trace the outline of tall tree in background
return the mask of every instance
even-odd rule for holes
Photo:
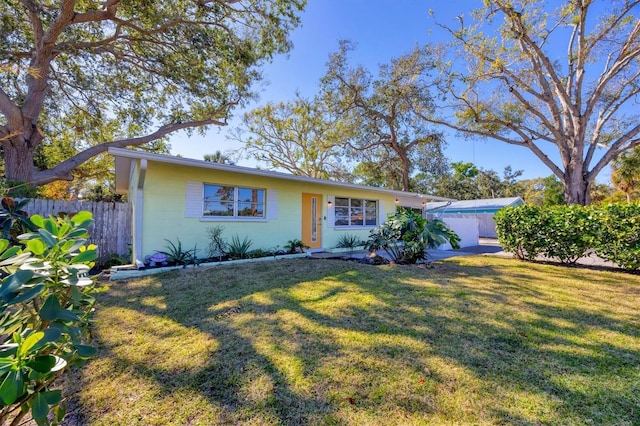
[[[350,137],[351,128],[344,125],[344,121],[334,112],[330,110],[321,98],[308,100],[298,96],[294,101],[275,103],[268,103],[245,114],[242,125],[232,138],[245,144],[245,149],[250,156],[273,169],[283,169],[293,174],[317,178],[335,178],[342,175],[343,171],[340,160],[343,143]]]
[[[354,182],[377,187],[382,187],[399,190],[403,189],[404,170],[394,151],[383,146],[375,146],[370,149],[361,151],[358,156],[361,160],[355,167],[352,174]],[[409,152],[410,170],[408,191],[424,192],[425,181],[431,181],[448,172],[449,164],[443,150],[445,143],[427,143],[416,144]]]
[[[521,170],[513,171],[511,166],[505,166],[502,179],[496,171],[482,169],[469,162],[452,162],[450,171],[436,177],[429,188],[424,192],[429,192],[435,195],[443,196],[463,200],[495,198],[522,196],[523,188],[517,180],[523,173]]]
[[[444,141],[441,133],[434,131],[417,113],[427,115],[433,112],[433,103],[429,92],[430,80],[429,72],[433,69],[434,65],[428,50],[416,48],[409,54],[392,60],[390,64],[380,65],[377,79],[367,70],[361,66],[351,67],[348,61],[348,54],[354,47],[350,41],[341,41],[339,50],[332,55],[327,65],[327,70],[322,79],[322,92],[337,114],[351,121],[353,127],[357,132],[353,137],[345,140],[353,158],[358,158],[365,162],[376,162],[389,168],[385,173],[391,177],[396,169],[400,173],[401,183],[400,190],[409,191],[411,186],[410,178],[414,168],[412,161],[412,153],[424,144],[443,145]]]
[[[555,175],[551,175],[544,178],[538,178],[518,181],[522,188],[522,197],[527,204],[545,207],[566,204],[563,186],[559,179]]]
[[[231,165],[235,165],[235,161],[233,161],[231,155],[224,153],[220,150],[216,150],[213,154],[205,154],[203,157],[204,161],[223,164]]]
[[[630,203],[632,194],[640,185],[640,148],[637,147],[632,150],[621,154],[613,160],[612,165],[611,181],[616,188],[625,193],[627,201],[627,203]]]
[[[304,7],[305,0],[206,0],[177,2],[166,0],[124,3],[119,0],[45,2],[37,0],[8,0],[1,3],[0,39],[0,138],[6,178],[40,185],[60,179],[69,180],[78,166],[111,147],[137,146],[157,140],[176,130],[225,125],[231,109],[251,96],[251,84],[260,77],[256,67],[276,54],[289,50],[288,33],[300,22],[297,14]],[[65,157],[44,169],[34,168],[35,155],[40,146],[56,144],[61,138],[71,148]]]
[[[485,7],[472,14],[474,22],[470,24],[460,15],[460,26],[456,28],[447,27],[453,39],[452,46],[441,49],[441,74],[437,82],[448,103],[449,110],[438,109],[436,114],[422,116],[431,121],[471,135],[486,137],[530,149],[564,185],[564,195],[568,203],[589,204],[590,188],[599,172],[616,156],[640,143],[640,110],[637,99],[640,92],[640,21],[638,17],[640,1],[623,0],[611,1],[565,0],[552,11],[549,2],[538,0],[485,0]],[[555,162],[547,154],[548,149],[556,149],[561,161]],[[558,52],[559,45],[566,50]]]

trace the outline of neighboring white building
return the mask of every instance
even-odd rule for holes
[[[506,198],[483,199],[446,202],[433,202],[427,203],[426,208],[427,217],[444,219],[451,218],[474,218],[478,220],[479,232],[479,237],[493,238],[497,238],[495,224],[493,218],[496,212],[502,208],[519,206],[525,204],[521,197],[510,197]]]

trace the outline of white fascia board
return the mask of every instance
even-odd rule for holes
[[[453,199],[425,194],[413,193],[348,183],[294,175],[286,173],[256,169],[247,167],[216,163],[193,159],[151,153],[120,148],[109,148],[108,153],[117,158],[144,159],[148,161],[153,161],[198,168],[232,172],[256,176],[267,177],[300,182],[319,184],[337,187],[369,191],[389,194],[399,197],[414,197],[426,200],[447,201],[455,201]],[[116,160],[116,169],[118,163]]]

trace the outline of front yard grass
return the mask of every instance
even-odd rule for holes
[[[430,269],[413,266],[369,266],[339,261],[301,259],[174,272],[111,284],[111,290],[100,295],[94,333],[100,349],[99,357],[88,364],[76,384],[73,418],[85,425],[202,425],[225,424],[268,425],[509,424],[640,425],[640,275],[518,262],[514,260],[474,256],[449,259]]]

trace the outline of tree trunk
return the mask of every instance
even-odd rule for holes
[[[406,153],[403,149],[394,149],[400,158],[402,166],[402,171],[401,169],[402,177],[402,191],[407,192],[409,191],[410,183],[409,174],[411,167],[410,161]]]
[[[590,194],[591,181],[587,173],[583,172],[582,167],[567,167],[565,173],[563,181],[564,185],[564,191],[565,201],[569,204],[589,205],[591,201]]]
[[[22,182],[32,182],[34,171],[34,149],[27,143],[18,136],[4,141],[2,143],[4,161],[5,175],[5,179]]]

